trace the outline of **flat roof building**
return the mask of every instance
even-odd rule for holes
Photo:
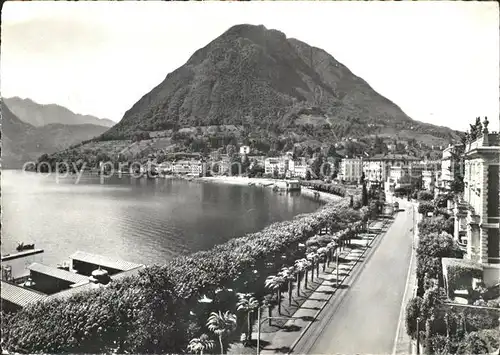
[[[29,304],[44,300],[48,297],[45,294],[23,287],[7,282],[1,280],[1,288],[2,310],[8,312],[14,312],[24,307]]]
[[[117,273],[134,269],[143,267],[145,265],[126,261],[116,258],[110,258],[103,256],[80,251],[78,251],[69,257],[70,259],[70,270],[74,270],[83,275],[90,276],[93,271],[100,267],[105,270],[111,275],[117,274]]]

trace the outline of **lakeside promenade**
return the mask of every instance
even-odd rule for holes
[[[401,309],[404,309],[413,289],[415,259],[411,257],[413,246],[413,223],[418,221],[413,215],[417,215],[415,204],[402,202],[402,211],[397,213],[394,219],[385,220],[381,219],[371,223],[370,228],[375,233],[365,234],[354,240],[340,253],[339,274],[340,287],[336,288],[336,273],[335,262],[326,268],[310,286],[310,290],[304,290],[305,297],[293,300],[295,307],[288,313],[283,312],[283,317],[289,317],[288,321],[273,320],[273,327],[268,326],[265,318],[268,312],[262,311],[261,318],[265,320],[260,334],[261,354],[277,353],[318,354],[347,353],[379,353],[396,354],[409,353],[410,344],[404,326],[404,315],[401,319]],[[254,324],[252,336],[254,340],[250,346],[244,347],[240,344],[233,344],[228,351],[232,354],[247,354],[256,353],[257,325]]]
[[[258,178],[254,178],[235,176],[217,176],[213,177],[207,177],[195,178],[194,181],[209,182],[226,184],[246,186],[271,187],[275,184],[280,181],[287,181],[285,180],[278,179]],[[342,199],[342,197],[329,193],[314,190],[307,187],[301,186],[301,194],[307,196],[314,197],[314,193],[318,194],[320,200],[324,202],[333,202],[338,201]]]
[[[336,288],[337,280],[337,274],[335,262],[331,263],[324,271],[320,268],[319,277],[305,289],[302,282],[301,297],[295,297],[296,283],[293,290],[294,298],[292,302],[294,306],[289,312],[286,308],[281,316],[273,312],[273,316],[289,318],[289,320],[272,320],[273,325],[269,326],[266,319],[267,313],[263,309],[261,314],[262,324],[260,336],[261,354],[284,353],[304,353],[303,342],[319,331],[316,327],[328,313],[329,308],[344,296],[346,292],[350,292],[351,285],[363,270],[365,261],[375,250],[392,223],[391,219],[379,219],[370,223],[370,233],[365,233],[356,238],[341,251],[339,259],[339,289]],[[228,354],[250,354],[256,352],[257,324],[254,324],[252,337],[253,341],[252,346],[244,347],[240,344],[233,344],[230,348]]]

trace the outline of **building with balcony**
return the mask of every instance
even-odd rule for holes
[[[340,165],[339,178],[344,181],[355,182],[360,181],[363,171],[363,159],[359,158],[345,158],[340,161]]]
[[[464,160],[465,166],[463,199],[469,208],[466,216],[467,226],[467,258],[485,264],[500,264],[500,248],[499,225],[500,221],[499,192],[500,138],[497,132],[488,133],[487,124],[485,120],[483,132],[474,140],[467,142],[464,152]]]
[[[187,175],[198,176],[202,175],[204,171],[204,165],[202,161],[198,160],[180,160],[173,163],[172,168],[172,172],[175,174]]]
[[[308,171],[310,167],[308,163],[307,163],[305,159],[301,159],[299,160],[290,160],[289,162],[288,169],[285,174],[287,178],[298,178],[305,179],[307,175],[307,171]]]
[[[264,166],[265,170],[265,174],[269,175],[273,175],[276,174],[279,176],[285,176],[286,173],[289,167],[290,158],[286,157],[271,157],[265,159]]]
[[[387,181],[390,175],[391,167],[409,167],[420,161],[420,159],[413,156],[398,154],[379,154],[372,157],[363,159],[363,171],[365,174],[365,179],[369,185],[379,183],[383,183]]]
[[[453,180],[454,182],[456,176],[461,173],[462,158],[464,150],[463,144],[457,144],[453,145],[449,145],[443,152],[441,164],[441,178],[438,184],[440,190],[447,191],[451,191]]]

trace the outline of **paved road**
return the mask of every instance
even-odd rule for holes
[[[358,272],[349,283],[345,290],[332,300],[332,304],[327,306],[314,324],[294,349],[292,353],[325,354],[358,354],[362,353],[381,354],[391,354],[393,350],[407,278],[412,246],[413,208],[405,203],[400,202],[405,211],[399,212],[394,222],[380,242],[374,245],[373,249]]]

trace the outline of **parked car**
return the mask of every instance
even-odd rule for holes
[[[394,202],[394,209],[395,211],[399,211],[399,202]]]

